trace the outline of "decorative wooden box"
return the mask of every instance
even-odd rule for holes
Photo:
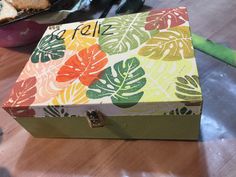
[[[148,12],[67,24],[56,26],[52,26],[48,28],[14,86],[8,100],[4,103],[3,107],[18,122],[35,137],[91,138],[147,139],[174,139],[191,140],[198,139],[199,133],[202,99],[201,91],[191,38],[187,12],[186,8],[181,8],[153,10]]]

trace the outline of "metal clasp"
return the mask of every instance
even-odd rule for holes
[[[86,117],[90,127],[93,128],[103,127],[105,125],[105,121],[104,117],[101,112],[100,112],[96,110],[88,110],[86,113]]]

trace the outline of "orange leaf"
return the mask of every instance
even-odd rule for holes
[[[33,116],[35,113],[35,111],[29,106],[34,102],[35,98],[35,95],[37,91],[36,86],[36,78],[34,77],[32,77],[25,80],[22,80],[16,83],[11,92],[10,97],[6,103],[4,105],[3,103],[3,108],[10,114],[17,117],[25,117],[23,116],[29,117]]]
[[[99,45],[95,44],[88,48],[86,48],[82,50],[68,59],[65,63],[60,69],[57,75],[56,81],[61,82],[66,82],[72,80],[79,79],[81,83],[87,86],[91,85],[94,81],[98,79],[100,73],[101,73],[105,66],[108,62],[106,55],[102,50],[101,52]]]

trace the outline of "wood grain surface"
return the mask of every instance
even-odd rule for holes
[[[236,177],[236,112],[235,108],[236,98],[236,69],[218,61],[211,57],[199,52],[196,52],[197,61],[203,93],[204,101],[201,129],[201,139],[197,142],[171,141],[151,141],[97,140],[75,139],[40,139],[34,138],[30,135],[21,127],[6,113],[0,108],[0,177],[73,177],[81,176],[90,177],[94,176],[103,177],[114,177],[118,176],[127,177],[133,176],[144,177],[154,176],[167,177],[206,177],[210,176],[221,177]],[[189,1],[191,0],[147,0],[145,10],[157,7],[166,7],[187,6],[189,10],[190,20],[192,31],[210,39],[226,45],[236,49],[236,0],[230,0],[225,1],[219,0],[211,1],[207,0]],[[0,48],[0,104],[9,93],[12,86],[23,68],[35,46],[35,44],[29,46],[9,49]],[[110,16],[114,15],[114,7],[109,15]]]

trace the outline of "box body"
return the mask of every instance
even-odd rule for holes
[[[148,12],[68,24],[57,26],[52,26],[48,28],[21,74],[8,99],[2,107],[10,114],[27,130],[36,137],[94,138],[146,139],[181,139],[192,140],[198,138],[201,112],[202,97],[189,26],[187,11],[183,6],[178,8],[154,10]],[[96,110],[103,114],[105,122],[104,127],[90,128],[86,119],[88,110]]]
[[[35,137],[52,138],[95,138],[118,139],[154,139],[177,140],[194,140],[198,139],[199,135],[199,131],[200,119],[198,115],[189,116],[183,115],[177,118],[174,116],[154,116],[118,117],[113,117],[107,118],[106,123],[104,127],[96,128],[89,128],[86,118],[78,118],[76,117],[68,119],[64,118],[55,119],[55,118],[34,119],[22,118],[15,119]]]

